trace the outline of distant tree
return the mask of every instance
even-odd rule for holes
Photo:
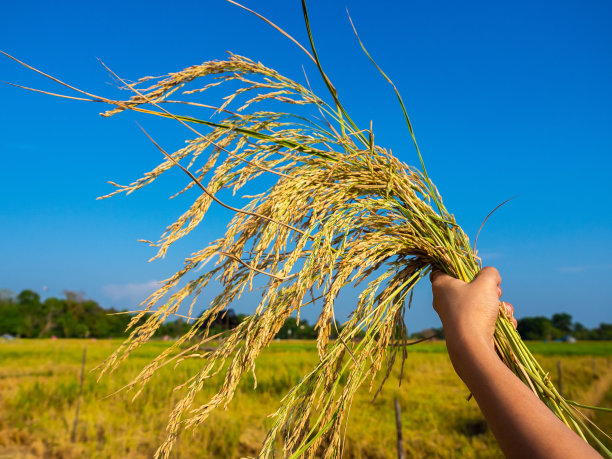
[[[553,327],[566,334],[572,332],[572,315],[565,313],[557,313],[552,316],[551,321]]]
[[[180,336],[186,333],[189,329],[190,325],[186,323],[183,319],[180,318],[176,320],[167,321],[161,325],[156,334],[158,336]]]
[[[612,340],[612,324],[605,323],[601,323],[598,330],[597,329],[598,335],[599,336],[595,339],[604,340]]]
[[[317,332],[306,320],[302,319],[298,323],[296,318],[290,316],[285,322],[277,334],[276,337],[280,339],[315,339],[317,336]],[[332,324],[333,333],[331,334],[331,338],[335,337],[335,329]]]
[[[85,293],[81,291],[78,292],[69,290],[64,290],[63,292],[65,296],[68,303],[74,303],[76,304],[81,303],[85,301]]]
[[[233,309],[229,309],[223,313],[218,315],[212,323],[211,326],[225,330],[234,329],[240,322],[240,320]]]
[[[445,335],[444,330],[441,326],[440,328],[434,328],[434,329],[436,333],[436,338],[441,339],[445,339]]]
[[[528,340],[548,340],[555,339],[560,337],[561,332],[555,328],[550,320],[545,317],[540,316],[538,317],[530,317],[519,319],[518,322],[517,329],[522,338]]]
[[[582,324],[578,322],[575,322],[572,327],[572,335],[576,338],[580,340],[586,340],[590,339],[590,330],[589,330]]]
[[[27,336],[29,326],[28,325],[28,321],[26,316],[20,313],[20,306],[12,301],[8,301],[0,303],[0,334],[9,334],[15,336]]]
[[[9,334],[26,338],[41,338],[53,336],[75,338],[95,337],[97,338],[125,336],[125,330],[132,316],[113,309],[105,309],[93,300],[86,299],[82,292],[65,291],[65,299],[49,297],[41,303],[39,294],[29,289],[24,290],[16,296],[6,289],[0,289],[0,334]],[[579,340],[612,340],[612,324],[602,323],[596,328],[589,330],[579,322],[573,323],[571,315],[564,313],[556,313],[550,319],[543,317],[530,317],[519,319],[517,328],[524,340],[546,340],[557,339],[570,332]],[[303,318],[299,323],[295,317],[289,317],[277,334],[277,338],[286,339],[316,339],[318,331]],[[247,317],[242,314],[236,314],[234,310],[228,309],[225,313],[216,318],[210,326],[211,335],[235,328]],[[190,325],[181,319],[165,321],[157,330],[155,336],[180,336],[190,329]],[[341,328],[340,324],[334,323],[331,328],[330,338],[334,339]],[[427,333],[443,338],[443,329],[428,329]],[[424,336],[424,332],[411,334],[411,338],[419,338]]]
[[[210,334],[213,335],[224,331],[233,329],[239,325],[246,316],[243,314],[236,314],[234,310],[230,308],[225,311],[217,316],[214,321],[209,324],[210,328]],[[205,309],[198,317],[202,317],[202,316],[206,311]]]
[[[15,296],[14,292],[9,289],[4,288],[0,288],[0,302],[7,301],[11,301],[13,300]]]
[[[551,321],[545,317],[529,317],[518,320],[518,325],[517,329],[523,339],[530,340],[547,340],[560,338],[570,333],[576,338],[580,340],[612,340],[612,324],[601,323],[598,327],[591,330],[587,329],[584,325],[578,322],[572,324],[572,319],[570,315],[566,313],[557,313],[552,316]]]
[[[24,305],[36,305],[40,303],[40,295],[35,292],[31,290],[24,290],[18,294],[17,299],[18,303]]]
[[[51,336],[81,338],[90,336],[95,337],[122,336],[130,319],[129,315],[113,316],[107,314],[112,311],[103,309],[94,301],[85,299],[83,294],[70,292],[66,292],[66,299],[48,298],[41,304],[39,295],[31,290],[24,290],[17,295],[15,299],[9,298],[0,298],[0,335],[5,333],[26,338],[47,337]]]

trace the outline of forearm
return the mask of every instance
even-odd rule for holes
[[[571,457],[599,457],[593,449],[555,416],[552,412],[523,382],[506,367],[493,350],[490,343],[480,342],[476,340],[450,338],[449,351],[455,369],[472,393],[506,457],[554,458]]]

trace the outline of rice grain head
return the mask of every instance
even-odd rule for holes
[[[434,268],[470,282],[482,267],[466,235],[445,207],[422,162],[421,170],[404,164],[375,142],[373,129],[359,129],[342,106],[317,57],[307,19],[313,58],[333,100],[329,104],[306,87],[257,62],[230,52],[228,59],[208,61],[162,77],[146,77],[124,86],[134,94],[129,100],[114,100],[80,91],[89,100],[113,105],[103,116],[110,116],[129,110],[159,116],[184,124],[193,135],[186,146],[169,155],[158,143],[165,161],[128,185],[111,184],[117,189],[102,198],[140,190],[171,169],[180,168],[191,177],[175,196],[197,186],[203,191],[192,204],[152,245],[158,250],[153,259],[163,257],[173,244],[189,234],[199,225],[214,202],[235,211],[224,236],[186,257],[184,266],[143,302],[129,324],[130,336],[100,367],[100,376],[115,369],[135,350],[150,339],[161,324],[188,302],[191,330],[149,363],[127,387],[138,396],[160,367],[189,358],[202,358],[201,369],[179,387],[185,394],[170,415],[166,438],[155,457],[168,457],[180,429],[201,425],[214,409],[228,406],[245,371],[255,374],[256,360],[291,315],[312,304],[322,304],[317,323],[319,362],[283,399],[259,455],[273,457],[276,441],[281,440],[285,457],[341,457],[344,427],[356,390],[367,382],[372,392],[375,377],[382,369],[388,377],[400,349],[403,363],[408,343],[404,317],[413,287]],[[564,422],[586,439],[599,442],[579,411],[559,394],[500,308],[494,339],[500,357]],[[244,293],[263,283],[262,294],[254,313],[225,335],[221,344],[203,357],[199,349],[212,340],[211,325]],[[275,182],[240,208],[230,206],[219,197],[226,190],[236,194],[263,174]],[[336,298],[344,288],[363,288],[348,320],[338,330],[334,314]],[[240,86],[215,108],[190,99],[227,83]],[[197,318],[191,314],[201,292],[214,278],[224,288]],[[217,393],[201,406],[193,407],[195,396],[211,377],[222,373],[224,381]],[[217,121],[173,114],[164,107],[178,103],[213,112]],[[179,93],[187,99],[173,101],[168,98]],[[415,136],[406,114],[410,135]]]

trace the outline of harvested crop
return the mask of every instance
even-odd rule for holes
[[[388,376],[397,360],[404,361],[409,343],[404,318],[415,285],[435,268],[469,283],[482,267],[469,239],[444,204],[425,167],[402,99],[394,87],[420,161],[420,168],[405,165],[376,142],[372,126],[357,126],[342,104],[317,55],[304,1],[304,15],[310,41],[310,51],[295,41],[316,66],[328,90],[327,100],[312,92],[307,81],[300,84],[249,58],[232,54],[226,59],[209,61],[160,77],[147,77],[122,85],[133,94],[128,100],[112,100],[55,81],[79,93],[76,99],[111,104],[103,116],[112,116],[127,110],[163,117],[188,129],[191,136],[185,147],[170,153],[148,136],[165,157],[162,163],[129,185],[120,185],[104,198],[141,189],[171,169],[180,168],[190,179],[179,194],[195,187],[201,191],[190,207],[151,245],[157,248],[156,258],[163,257],[171,246],[199,226],[211,205],[220,205],[235,212],[224,236],[186,257],[184,266],[145,301],[130,323],[130,337],[101,365],[101,375],[116,368],[130,353],[152,338],[158,327],[188,302],[191,330],[147,365],[127,387],[138,395],[160,367],[189,358],[202,358],[201,370],[183,384],[184,397],[176,404],[168,422],[168,436],[156,454],[167,458],[181,428],[201,425],[215,408],[228,406],[245,372],[256,374],[256,359],[290,316],[309,306],[320,307],[317,327],[319,362],[283,399],[261,450],[261,456],[272,456],[280,439],[285,456],[337,457],[342,454],[344,428],[356,390],[366,383],[375,392],[374,379],[381,370]],[[563,399],[504,314],[506,308],[500,308],[494,342],[500,358],[571,428],[588,441],[601,445],[576,403]],[[210,333],[210,327],[243,293],[259,288],[262,294],[254,313],[224,335],[216,348],[209,345],[221,337]],[[346,288],[361,288],[359,298],[348,320],[338,328],[333,310],[339,293]],[[266,189],[259,189],[242,208],[229,205],[220,197],[225,189],[236,193],[252,189],[258,177],[266,175]],[[201,315],[191,314],[201,292],[215,278],[223,288]],[[223,383],[217,394],[201,406],[193,406],[196,395],[213,375],[223,375]],[[204,93],[221,85],[234,89],[219,105],[199,103]],[[180,103],[216,117],[179,115]]]

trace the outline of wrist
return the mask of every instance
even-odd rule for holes
[[[468,380],[470,375],[474,374],[475,369],[483,365],[489,365],[498,362],[502,363],[495,351],[494,345],[491,337],[487,337],[473,334],[463,334],[458,331],[446,335],[446,342],[448,353],[454,368],[461,379],[469,386]]]
[[[482,328],[474,327],[472,323],[462,324],[455,322],[454,326],[450,326],[444,327],[445,335],[448,347],[458,350],[462,353],[479,354],[489,352],[495,353],[493,341],[493,334],[482,332]]]

